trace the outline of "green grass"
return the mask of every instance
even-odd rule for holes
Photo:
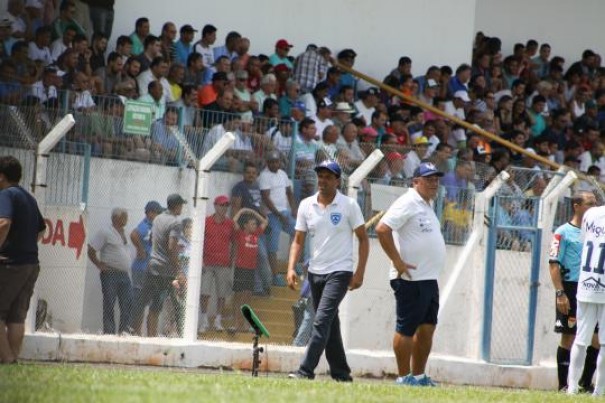
[[[0,402],[20,403],[27,402],[173,402],[263,402],[314,402],[424,402],[570,402],[595,401],[589,396],[584,395],[571,397],[554,392],[451,386],[440,386],[436,388],[415,388],[395,386],[392,381],[357,380],[351,384],[340,384],[327,380],[306,381],[302,380],[290,380],[281,375],[253,378],[247,374],[229,372],[220,374],[199,370],[183,370],[117,366],[102,366],[71,364],[27,364],[0,366]]]

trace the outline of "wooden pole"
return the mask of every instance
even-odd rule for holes
[[[331,64],[343,71],[351,74],[393,95],[397,96],[410,103],[418,106],[457,124],[507,148],[515,151],[533,159],[540,163],[557,170],[562,166],[548,159],[527,151],[523,148],[481,128],[448,114],[433,106],[425,103],[414,97],[409,96],[396,89],[358,71],[338,63],[335,59],[330,58]],[[576,171],[577,175],[581,179],[590,181],[592,177],[588,176],[582,172]],[[605,189],[605,184],[598,182],[601,189]]]

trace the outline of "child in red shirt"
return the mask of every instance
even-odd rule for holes
[[[235,233],[234,240],[236,252],[233,289],[234,293],[234,307],[235,327],[234,331],[244,331],[246,327],[243,316],[239,312],[240,306],[250,302],[254,286],[254,275],[257,268],[258,252],[258,243],[259,237],[265,230],[268,224],[268,220],[255,211],[249,208],[241,208],[233,219],[235,226]]]

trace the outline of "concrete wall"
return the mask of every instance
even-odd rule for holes
[[[543,0],[534,0],[530,1],[518,0],[503,1],[495,0],[477,0],[475,19],[475,31],[483,31],[486,35],[501,37],[503,44],[503,55],[512,54],[514,44],[518,42],[525,44],[528,39],[534,39],[541,43],[548,42],[552,49],[551,55],[563,56],[566,60],[567,67],[580,58],[583,50],[589,48],[605,56],[605,45],[602,39],[605,34],[605,27],[602,22],[602,17],[605,13],[605,2],[598,0],[584,0],[580,2]]]
[[[294,0],[283,2],[272,0],[262,0],[251,2],[229,0],[220,2],[174,1],[168,13],[163,6],[154,7],[144,0],[117,1],[113,44],[117,33],[129,34],[133,31],[136,18],[146,16],[151,21],[151,33],[159,34],[163,23],[170,20],[179,26],[188,23],[200,30],[206,23],[213,23],[218,29],[216,46],[224,44],[224,38],[229,31],[234,30],[251,39],[251,54],[263,53],[269,55],[273,53],[276,40],[283,37],[294,44],[291,54],[295,56],[304,51],[308,43],[329,47],[334,53],[346,48],[354,48],[358,54],[355,68],[379,79],[383,78],[397,63],[400,56],[407,55],[414,59],[414,73],[422,74],[430,64],[449,64],[456,65],[470,60],[474,30],[473,24],[476,0],[408,0],[404,2],[396,0],[384,0],[377,3],[357,0],[336,0],[332,1],[310,0]],[[456,16],[457,23],[452,25],[452,16]]]
[[[188,201],[193,198],[194,170],[130,162],[93,158],[91,162],[90,195],[85,217],[88,240],[102,225],[108,225],[112,207],[125,207],[129,212],[129,222],[126,229],[128,234],[143,217],[143,207],[148,200],[155,199],[165,204],[166,195],[179,191]],[[349,347],[353,349],[380,350],[387,351],[391,350],[391,337],[395,326],[394,299],[388,278],[389,263],[376,239],[372,239],[366,278],[362,289],[349,294],[343,305],[343,322]],[[484,247],[476,249],[468,265],[463,271],[447,304],[443,306],[434,347],[437,353],[479,359],[480,353],[483,317],[484,281]],[[496,261],[496,294],[494,298],[494,326],[492,345],[494,358],[524,357],[527,337],[527,304],[529,292],[530,253],[498,251]],[[81,319],[81,330],[87,333],[98,333],[101,328],[101,290],[98,271],[85,256],[79,260],[80,268],[86,275],[70,277],[71,284],[77,284],[81,287],[75,295],[81,295],[84,301],[73,305]],[[552,361],[556,340],[551,330],[554,314],[548,296],[551,296],[550,283],[545,277],[540,288],[541,302],[538,313],[536,361]],[[221,193],[229,194],[233,185],[240,179],[239,175],[221,172],[211,174],[210,199]],[[461,247],[448,245],[448,259],[440,280],[442,290],[448,282],[455,264],[461,251]],[[64,296],[65,288],[59,287],[43,275],[38,285],[47,290],[54,287],[62,304],[49,306],[55,317],[67,300]],[[54,327],[63,332],[78,332],[77,327],[53,323]],[[46,272],[62,265],[55,263],[43,265]],[[189,202],[182,216],[189,216],[192,207]],[[65,263],[62,273],[70,273],[72,267]],[[43,262],[48,258],[48,254],[43,254]],[[80,186],[76,179],[72,185]],[[80,211],[74,206],[75,215]],[[288,245],[285,239],[282,245]]]

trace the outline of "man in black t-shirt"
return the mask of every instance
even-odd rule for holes
[[[43,234],[46,226],[34,198],[18,184],[22,175],[22,167],[18,160],[11,156],[0,157],[0,362],[4,364],[15,363],[20,352],[24,333],[24,324],[32,295],[39,271],[38,248],[37,243]]]

